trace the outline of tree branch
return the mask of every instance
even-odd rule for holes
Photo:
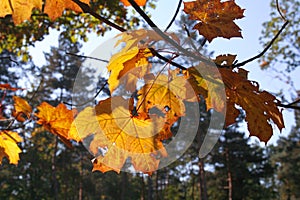
[[[128,0],[129,2],[135,10],[135,11],[139,13],[140,15],[154,31],[166,41],[178,50],[188,56],[195,59],[207,63],[205,64],[209,64],[215,66],[215,63],[214,63],[208,59],[203,56],[198,56],[193,54],[185,49],[177,43],[162,31],[156,26],[156,25],[147,15],[136,3],[134,0]]]
[[[246,65],[248,63],[253,61],[254,60],[259,58],[265,54],[273,44],[275,41],[279,36],[288,24],[289,22],[290,21],[286,21],[278,32],[271,41],[265,48],[262,52],[255,56],[249,59],[242,62],[238,63],[232,66],[235,67],[240,67]]]
[[[284,104],[278,103],[277,106],[285,108],[295,109],[296,110],[300,110],[300,106],[296,106],[288,104]]]
[[[108,63],[110,62],[106,60],[93,57],[80,55],[68,52],[65,53],[68,55],[69,55],[81,58],[86,58],[95,60],[107,63]]]
[[[164,31],[165,32],[167,32],[170,27],[171,27],[175,20],[180,10],[181,5],[183,1],[184,0],[179,0],[177,8],[173,17],[168,25]]]
[[[84,3],[79,0],[71,0],[75,3],[82,9],[84,13],[88,13],[90,14],[104,23],[120,31],[121,32],[123,32],[128,31],[126,29],[116,24],[101,16],[92,10],[88,4]]]
[[[13,60],[11,56],[3,56],[5,57],[0,57],[0,60],[8,59],[10,61],[18,65],[19,65],[19,64],[17,61]]]

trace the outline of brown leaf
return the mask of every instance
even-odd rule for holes
[[[238,72],[234,72],[229,69],[220,69],[226,88],[227,102],[227,112],[231,114],[237,115],[237,110],[234,105],[240,105],[246,113],[246,120],[248,124],[248,129],[251,136],[257,136],[261,141],[266,142],[270,139],[273,133],[272,123],[276,124],[280,131],[285,127],[282,114],[277,105],[278,100],[274,96],[269,93],[265,91],[260,91],[258,83],[247,80],[247,77],[244,70],[239,70]],[[234,122],[232,117],[227,123],[227,125]]]
[[[241,9],[238,5],[235,4],[234,0],[224,1],[226,2],[221,2],[221,0],[209,0],[211,1],[203,0],[198,0],[190,2],[184,2],[184,12],[190,15],[190,19],[195,20],[201,21],[193,27],[198,30],[200,35],[202,35],[210,42],[217,37],[223,37],[229,39],[233,37],[242,37],[241,33],[241,29],[232,21],[236,19],[240,19],[244,17],[243,13],[245,9]]]

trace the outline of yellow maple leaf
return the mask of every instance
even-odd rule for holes
[[[12,14],[13,20],[15,24],[19,24],[23,22],[25,20],[30,19],[31,13],[33,8],[42,9],[42,0],[26,0],[28,1],[22,0],[3,0],[1,1],[0,10],[0,17],[4,17],[7,15]]]
[[[4,17],[11,14],[14,22],[15,24],[19,24],[26,20],[30,19],[33,7],[37,9],[42,10],[43,1],[41,0],[2,0],[0,6],[0,17]],[[82,12],[81,8],[75,3],[71,0],[47,0],[49,1],[45,1],[44,13],[45,12],[49,16],[51,20],[55,20],[56,18],[60,17],[65,9],[69,9],[74,11],[77,12]],[[88,4],[89,4],[89,0],[82,0],[81,2]]]
[[[110,170],[114,170],[118,172],[122,167],[129,156],[136,171],[150,172],[157,169],[159,161],[155,156],[159,154],[165,157],[166,153],[160,140],[156,139],[157,135],[164,125],[163,121],[160,117],[154,116],[148,116],[148,118],[132,115],[128,108],[130,107],[129,102],[121,97],[113,97],[102,101],[93,109],[91,107],[87,108],[80,112],[74,121],[70,130],[70,137],[74,137],[78,141],[80,137],[82,141],[93,134],[93,139],[89,145],[89,150],[97,157],[97,161],[94,165],[94,170],[99,170],[103,172]],[[104,154],[99,153],[100,149],[106,149]]]
[[[228,1],[214,0],[206,1],[208,0],[198,0],[190,2],[184,2],[184,12],[190,15],[190,19],[195,20],[201,21],[193,27],[198,30],[201,35],[202,35],[210,42],[217,37],[223,37],[229,39],[233,37],[241,37],[241,29],[232,21],[236,19],[240,19],[244,17],[243,13],[245,9],[241,9],[233,0]]]
[[[23,99],[17,96],[13,96],[14,104],[14,110],[13,115],[18,121],[23,122],[26,120],[23,116],[24,115],[29,119],[32,112],[32,108],[31,107],[26,100]]]
[[[16,143],[24,141],[23,140],[18,134],[18,133],[10,131],[1,131],[0,134],[0,165],[2,162],[3,157],[7,157],[9,160],[10,164],[18,164],[19,159],[19,155],[22,151],[21,150]]]
[[[68,110],[65,105],[61,103],[56,107],[54,107],[49,104],[45,102],[44,102],[36,108],[39,110],[39,113],[35,114],[38,118],[38,119],[37,123],[43,125],[44,128],[54,134],[59,136],[62,141],[68,146],[72,146],[68,140],[69,131],[72,123],[74,119],[74,115],[76,114],[76,110]]]
[[[216,67],[208,66],[203,63],[202,63],[194,67],[192,67],[187,70],[187,76],[190,80],[190,82],[193,86],[194,90],[200,95],[201,95],[205,98],[206,102],[207,110],[211,109],[215,109],[215,110],[224,114],[225,116],[226,110],[226,97],[225,93],[224,84],[221,76],[218,69]]]
[[[120,83],[120,79],[122,78],[122,83],[126,83],[126,89],[133,92],[136,87],[136,83],[138,79],[143,77],[149,70],[150,66],[148,62],[148,57],[152,56],[149,49],[139,49],[138,47],[134,47],[127,51],[122,51],[114,55],[111,59],[107,67],[108,71],[111,73],[108,79],[109,86],[111,93],[118,87]]]

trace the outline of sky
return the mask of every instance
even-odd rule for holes
[[[209,51],[214,51],[216,56],[220,54],[237,54],[237,58],[240,62],[257,54],[263,50],[262,46],[259,42],[259,38],[261,35],[262,28],[262,23],[270,19],[269,15],[270,11],[269,5],[271,0],[236,0],[236,2],[241,8],[245,8],[244,18],[235,21],[240,27],[242,30],[242,34],[243,38],[233,38],[229,40],[221,38],[214,39],[208,46]],[[243,67],[251,72],[249,74],[249,79],[256,81],[260,84],[260,88],[268,91],[275,92],[282,90],[286,92],[286,95],[290,95],[289,86],[285,83],[276,79],[277,74],[270,70],[261,70],[257,61],[255,61]],[[151,10],[151,18],[158,26],[160,28],[164,29],[172,18],[177,6],[177,0],[158,0],[156,10]],[[37,43],[35,48],[31,48],[34,62],[38,65],[42,65],[45,61],[43,54],[43,52],[49,52],[51,46],[57,46],[57,33],[54,31],[42,42]],[[114,37],[118,32],[114,31],[107,34],[105,38],[96,36],[94,33],[89,36],[89,42],[83,43],[83,47],[81,50],[85,55],[89,55],[101,44],[109,38]],[[283,136],[288,134],[292,125],[294,124],[293,111],[284,110],[283,113],[286,125],[287,128],[280,133],[276,130],[269,143],[275,143],[280,134]],[[295,87],[300,89],[300,82],[295,82]],[[296,76],[291,78],[297,80]],[[258,138],[253,140],[258,141]]]

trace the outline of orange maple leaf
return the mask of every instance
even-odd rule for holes
[[[63,12],[65,9],[69,9],[78,13],[83,11],[82,10],[76,3],[75,3],[71,0],[49,0],[51,1],[46,1],[44,12],[49,16],[51,20],[54,20],[61,16]],[[90,1],[88,0],[81,0],[81,2],[88,4],[89,4]]]
[[[18,134],[18,133],[10,131],[1,131],[0,134],[0,165],[2,162],[3,157],[7,157],[9,160],[10,164],[17,164],[19,160],[19,154],[22,152],[20,148],[19,148],[17,144],[18,142],[22,142],[23,140]]]
[[[26,20],[29,20],[32,12],[32,9],[35,8],[41,10],[42,10],[43,1],[41,0],[2,0],[0,6],[0,17],[4,17],[11,14],[14,22],[15,24],[19,24]],[[49,16],[51,20],[55,20],[56,18],[60,17],[65,9],[69,9],[74,11],[77,12],[82,12],[81,8],[75,3],[71,0],[47,0],[49,1],[45,1],[45,5],[44,12]],[[88,4],[89,4],[89,0],[81,0],[81,2]]]
[[[25,90],[22,88],[15,88],[10,86],[12,85],[8,84],[0,84],[0,89],[3,90],[9,90],[14,91],[21,90]]]
[[[68,139],[68,135],[69,133],[70,127],[74,119],[74,115],[76,114],[76,110],[68,110],[65,105],[61,103],[56,107],[54,107],[49,104],[45,102],[44,102],[36,108],[39,110],[39,113],[35,114],[38,118],[38,119],[37,123],[43,125],[44,128],[54,134],[59,136],[59,137],[68,147],[72,146]]]
[[[223,37],[229,39],[233,37],[242,37],[241,33],[241,29],[232,21],[236,19],[240,19],[244,17],[243,13],[245,9],[241,9],[238,5],[235,4],[234,0],[224,1],[226,2],[221,2],[221,0],[209,0],[211,1],[203,0],[198,0],[190,2],[184,2],[184,12],[190,15],[190,19],[195,20],[201,21],[193,27],[198,30],[200,35],[202,35],[210,42],[217,37]]]
[[[136,5],[143,6],[146,4],[147,0],[136,0],[134,1],[138,4]],[[131,6],[131,4],[127,1],[129,0],[119,0],[126,6]]]
[[[32,108],[31,107],[26,100],[23,99],[19,97],[15,96],[13,96],[14,104],[14,110],[12,114],[18,121],[23,122],[26,120],[23,116],[24,114],[28,120],[29,119],[32,112]]]
[[[72,125],[69,136],[70,138],[74,138],[78,141],[93,135],[93,139],[89,145],[89,149],[96,157],[96,164],[94,161],[94,170],[99,170],[103,172],[114,170],[118,172],[123,166],[127,158],[131,157],[131,162],[136,170],[150,173],[158,168],[159,160],[157,157],[159,155],[166,156],[166,153],[161,141],[156,138],[159,131],[163,128],[164,124],[160,117],[154,116],[146,118],[143,116],[132,115],[129,109],[128,102],[121,97],[113,97],[102,101],[94,108],[88,107],[78,114]],[[105,153],[100,152],[105,151]]]

